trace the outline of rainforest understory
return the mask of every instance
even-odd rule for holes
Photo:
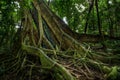
[[[69,26],[59,17],[53,12],[45,2],[44,0],[32,0],[31,2],[31,6],[30,8],[26,7],[21,7],[22,9],[22,13],[21,24],[19,28],[15,29],[15,34],[13,31],[14,36],[9,40],[7,36],[4,35],[9,34],[10,33],[6,33],[0,37],[1,41],[0,42],[0,80],[119,80],[120,78],[120,45],[114,45],[114,47],[109,47],[104,43],[106,42],[110,43],[114,40],[116,40],[116,42],[120,42],[120,38],[101,34],[96,35],[86,34],[80,34],[76,32],[69,28]],[[3,29],[7,32],[8,28]],[[18,1],[22,4],[22,0]],[[9,30],[12,32],[12,29]]]

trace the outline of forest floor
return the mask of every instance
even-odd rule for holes
[[[73,53],[71,56],[63,57],[59,57],[58,61],[59,59],[58,63],[62,64],[66,69],[70,71],[70,74],[71,72],[73,76],[74,76],[79,80],[108,80],[107,78],[107,74],[105,74],[102,70],[100,71],[95,69],[94,66],[92,66],[86,63],[88,61],[85,61],[78,57],[80,55],[78,55],[79,53],[75,55]],[[115,54],[119,54],[119,49],[118,51],[114,49],[110,48],[112,49],[108,48],[106,51],[103,47],[97,46],[92,46],[91,50],[90,48],[91,52],[92,52],[96,54],[97,53],[102,55],[105,54],[110,54],[114,55]],[[112,60],[110,59],[111,60],[106,63],[104,63],[109,65],[109,67],[114,66],[120,66],[119,62],[120,60],[120,59],[118,59],[118,63],[112,63]],[[95,61],[100,62],[96,60],[98,59],[93,59],[93,61]],[[117,46],[118,50],[120,46]],[[112,79],[115,80],[117,79]]]
[[[87,59],[87,57],[81,57],[80,53],[77,51],[71,51],[67,50],[69,51],[62,51],[63,54],[58,53],[60,54],[56,55],[50,54],[47,55],[52,58],[55,61],[60,64],[68,70],[73,76],[77,78],[77,80],[106,80],[106,78],[107,74],[106,74],[101,70],[99,70],[95,69],[93,65],[88,64],[88,62],[97,62],[99,63],[100,61],[96,59],[92,58],[91,61],[87,61],[91,59]],[[54,72],[50,70],[46,69],[42,70],[41,65],[37,63],[40,63],[35,61],[39,60],[34,56],[28,55],[27,56],[27,57],[23,54],[20,59],[19,58],[17,62],[16,63],[16,59],[10,62],[11,58],[9,55],[10,59],[6,60],[4,65],[6,64],[6,65],[10,67],[8,70],[8,72],[4,73],[2,77],[0,77],[0,80],[56,80],[53,76]],[[111,49],[107,52],[103,49],[95,46],[90,49],[91,53],[95,54],[98,53],[103,55],[104,54],[113,54],[117,53],[118,55],[118,53]],[[119,62],[118,64],[111,64],[111,62],[106,64],[109,64],[109,66],[113,66],[113,65],[117,66],[118,65],[119,67]],[[2,75],[2,66],[0,68],[0,72]],[[2,60],[3,56],[0,60],[1,62]],[[9,57],[7,55],[6,59]],[[119,60],[118,63],[120,60],[120,59],[117,60]],[[26,62],[23,61],[26,60]],[[3,65],[4,64],[0,64],[1,65]],[[99,67],[99,66],[100,65],[96,66]],[[22,67],[23,65],[24,67],[24,68]],[[58,80],[60,80],[59,78]],[[21,53],[20,54],[21,56]],[[34,63],[36,64],[33,64]]]
[[[78,58],[74,59],[69,57],[70,58],[64,58],[66,57],[62,58],[59,58],[59,61],[58,62],[63,65],[66,69],[70,71],[70,74],[71,72],[73,76],[74,76],[79,80],[104,80],[104,76],[105,76],[103,72],[102,71],[98,71],[90,66],[83,62],[80,61],[82,60]]]

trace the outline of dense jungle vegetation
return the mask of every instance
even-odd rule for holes
[[[120,0],[0,0],[0,80],[120,80]]]

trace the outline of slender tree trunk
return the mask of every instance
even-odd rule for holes
[[[101,32],[102,27],[101,29],[101,23],[99,14],[98,5],[98,0],[95,0],[95,4],[97,13],[98,24],[99,34],[102,35],[102,30]]]
[[[86,20],[85,29],[85,31],[84,31],[86,35],[88,25],[89,17],[94,5],[94,0],[90,0],[89,3],[90,6],[89,9]]]

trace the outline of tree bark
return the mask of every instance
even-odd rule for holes
[[[61,28],[61,24],[59,23],[58,22],[56,18],[55,19],[54,15],[46,5],[43,1],[39,2],[38,2],[35,0],[33,2],[33,3],[36,8],[38,8],[39,5],[39,10],[43,19],[44,19],[50,29],[53,33],[53,34],[56,38],[59,43],[60,44],[56,46],[61,46],[62,49],[68,49],[68,48],[80,50],[81,52],[85,52],[86,50],[82,47],[80,43],[78,43],[75,39],[70,36],[68,35],[70,34],[65,33]]]

